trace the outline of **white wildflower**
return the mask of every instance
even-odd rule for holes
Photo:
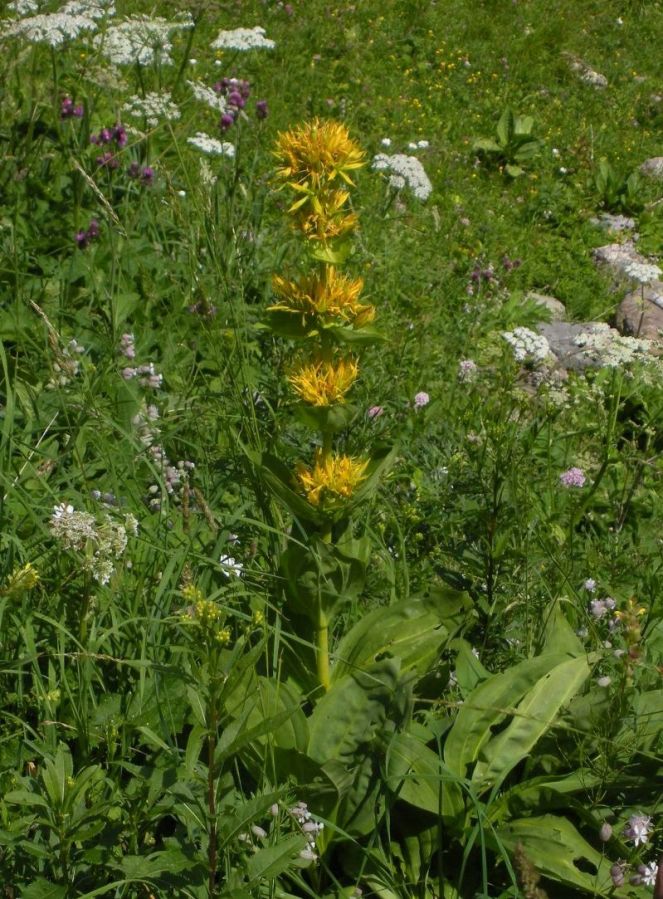
[[[418,199],[426,200],[432,191],[432,185],[421,163],[416,157],[400,154],[389,155],[380,153],[374,156],[372,166],[373,170],[391,173],[390,185],[399,190],[407,185]]]
[[[544,361],[550,353],[550,347],[546,338],[524,327],[519,327],[510,332],[503,332],[502,337],[509,343],[512,348],[515,360],[519,362],[525,362],[538,363]]]
[[[381,140],[381,145],[386,148],[392,147],[391,146],[392,142],[390,138],[386,137]]]
[[[38,0],[14,0],[8,4],[7,8],[15,13],[20,17],[23,17],[38,11],[40,5]]]
[[[605,323],[597,323],[590,332],[583,332],[574,339],[574,343],[583,350],[584,354],[589,355],[603,366],[615,368],[631,364],[635,362],[655,362],[656,358],[650,354],[652,341],[618,334]]]
[[[639,882],[651,888],[655,886],[658,873],[658,865],[656,861],[653,861],[646,864],[640,865],[638,867]]]
[[[424,139],[417,141],[417,148],[420,149],[427,149],[429,146],[429,141]]]
[[[224,575],[227,577],[233,575],[237,577],[241,576],[243,572],[243,565],[230,555],[222,555],[219,561],[222,567]]]
[[[180,109],[173,101],[169,92],[149,92],[143,96],[133,95],[121,109],[133,118],[145,118],[148,126],[152,128],[156,127],[161,120],[170,121],[177,121],[180,117]]]
[[[71,15],[64,13],[53,13],[51,14],[40,14],[19,20],[11,25],[2,32],[0,38],[18,37],[23,38],[31,43],[45,43],[54,48],[62,47],[67,41],[73,40],[86,31],[94,31],[98,28],[96,22],[91,16]]]
[[[654,280],[657,280],[663,272],[658,265],[634,261],[627,264],[624,268],[625,273],[642,284],[647,284]]]
[[[226,102],[225,97],[216,93],[213,89],[205,85],[199,81],[192,81],[188,80],[187,83],[191,88],[196,99],[204,103],[212,109],[223,114],[226,108]]]
[[[157,61],[164,65],[170,65],[173,61],[170,55],[172,48],[171,31],[192,27],[192,22],[189,18],[181,22],[170,22],[161,17],[151,17],[140,15],[133,15],[117,25],[109,27],[104,34],[95,36],[94,44],[112,63],[120,65],[131,65],[135,63],[145,66]]]
[[[63,503],[54,507],[50,522],[50,531],[65,550],[70,550],[84,554],[81,566],[99,583],[103,585],[107,584],[115,570],[115,563],[125,552],[128,542],[128,534],[137,535],[138,523],[133,515],[127,513],[122,522],[116,520],[106,513],[99,524],[94,515],[86,512],[76,511],[72,505]]]
[[[225,156],[232,157],[235,155],[235,148],[233,144],[227,142],[223,142],[202,132],[197,132],[195,136],[188,138],[187,142],[199,150],[209,155]]]
[[[265,37],[265,29],[259,26],[252,28],[239,28],[232,30],[228,30],[220,31],[217,37],[211,44],[212,49],[227,49],[240,51],[244,51],[261,48],[270,49],[275,48],[275,42]]]
[[[635,814],[630,816],[629,820],[624,829],[624,837],[633,841],[635,846],[643,845],[648,842],[651,830],[651,817],[641,814]]]

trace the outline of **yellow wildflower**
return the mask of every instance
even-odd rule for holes
[[[324,183],[333,181],[338,175],[351,185],[348,172],[364,165],[364,152],[350,137],[347,129],[342,123],[321,120],[317,118],[310,122],[302,124],[278,135],[275,153],[282,165],[276,173],[296,189],[318,190]]]
[[[9,577],[5,586],[0,593],[9,596],[18,596],[37,585],[40,579],[39,574],[30,562],[19,568],[15,568]]]
[[[344,402],[344,397],[358,376],[358,364],[354,359],[342,359],[336,363],[321,361],[312,362],[302,365],[291,373],[288,379],[296,393],[307,403],[316,406],[327,406]]]
[[[321,318],[324,323],[332,323],[334,319],[340,319],[342,323],[352,324],[356,327],[361,327],[373,320],[375,313],[374,306],[361,304],[359,298],[364,283],[362,278],[352,279],[338,272],[334,266],[326,266],[323,273],[315,273],[296,282],[289,281],[276,274],[272,280],[272,287],[279,301],[268,308],[272,311],[283,311],[302,315],[303,320]]]
[[[341,455],[324,454],[318,450],[315,460],[313,469],[309,469],[301,463],[297,466],[296,477],[308,500],[313,506],[319,506],[329,500],[333,502],[348,499],[359,485],[366,477],[366,470],[368,466],[368,460],[356,459],[349,456]]]

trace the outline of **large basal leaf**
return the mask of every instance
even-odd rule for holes
[[[336,682],[354,670],[368,666],[386,655],[400,659],[402,672],[413,669],[420,673],[424,673],[450,636],[448,629],[440,622],[444,615],[444,606],[433,601],[415,597],[385,608],[378,608],[364,616],[340,641],[334,653],[335,661],[332,673],[332,682]],[[452,599],[457,604],[463,600],[454,592]]]
[[[440,815],[447,821],[453,820],[463,809],[462,796],[457,777],[447,770],[439,755],[411,734],[402,733],[395,735],[389,744],[385,760],[385,781],[390,789],[400,799],[417,808],[435,815]]]
[[[349,766],[353,765],[355,754],[358,748],[372,743],[383,730],[392,710],[403,699],[398,662],[386,659],[364,672],[357,672],[336,683],[319,701],[309,719],[310,740],[308,754],[321,764],[331,760]]]
[[[467,767],[477,760],[481,747],[490,739],[492,729],[498,726],[508,715],[512,714],[516,705],[541,677],[566,658],[556,654],[545,655],[523,661],[506,671],[492,676],[480,684],[463,703],[445,743],[445,762],[450,771],[462,778],[466,776]]]
[[[593,896],[613,896],[624,897],[631,894],[649,898],[649,890],[628,886],[618,889],[614,888],[610,874],[611,860],[597,852],[578,832],[571,822],[566,819],[550,815],[515,820],[493,832],[487,829],[485,833],[486,842],[498,852],[500,844],[512,854],[520,842],[527,857],[542,875],[567,886],[581,889]]]
[[[545,674],[519,703],[507,728],[483,746],[471,780],[481,792],[500,785],[512,769],[527,756],[537,742],[552,726],[560,711],[582,686],[590,673],[591,667],[586,657],[563,661]]]
[[[592,790],[603,782],[601,776],[586,769],[578,769],[569,774],[557,776],[542,776],[529,779],[512,787],[506,791],[496,800],[490,803],[487,816],[494,822],[507,818],[520,817],[530,810],[539,812],[560,809],[567,809],[575,802],[571,797],[580,793],[581,800]]]
[[[64,899],[67,895],[68,891],[67,887],[52,884],[42,878],[39,878],[27,886],[22,888],[21,895],[22,899]]]

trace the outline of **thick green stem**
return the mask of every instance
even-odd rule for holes
[[[329,643],[328,642],[328,620],[320,605],[319,605],[317,626],[315,634],[316,654],[316,663],[318,678],[324,690],[328,691],[330,687]]]

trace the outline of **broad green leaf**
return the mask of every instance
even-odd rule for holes
[[[527,756],[536,743],[552,726],[561,709],[581,688],[591,671],[587,658],[567,659],[548,671],[526,695],[513,713],[512,721],[504,731],[482,746],[479,759],[472,775],[472,781],[481,791],[500,785],[512,769]]]
[[[544,643],[542,653],[554,653],[565,654],[572,657],[585,656],[585,648],[568,621],[564,613],[562,599],[557,599],[550,604],[545,616],[543,639]]]
[[[547,654],[532,659],[528,659],[501,673],[492,676],[479,685],[462,704],[445,744],[445,762],[450,771],[462,778],[466,776],[467,766],[476,761],[483,745],[490,739],[492,729],[498,726],[507,716],[512,714],[515,706],[540,678],[565,659],[557,654]]]
[[[498,841],[512,854],[520,842],[528,858],[541,874],[568,887],[576,887],[592,895],[610,896],[626,896],[633,887],[622,890],[614,890],[610,875],[611,859],[598,853],[578,832],[569,820],[546,814],[545,816],[518,819],[497,829],[494,835],[489,829],[485,831],[486,841],[494,850],[498,850]],[[635,892],[642,896],[649,896],[649,892],[640,889]],[[589,873],[587,869],[594,869],[594,873]]]
[[[372,664],[380,657],[388,655],[401,659],[401,671],[412,669],[423,674],[449,637],[448,629],[440,622],[441,615],[433,602],[418,598],[412,598],[385,608],[378,608],[364,616],[340,641],[334,653],[335,661],[332,673],[332,682],[336,682],[352,671]]]
[[[284,871],[291,867],[298,858],[300,852],[307,847],[307,840],[303,834],[293,834],[279,840],[275,845],[262,848],[248,859],[247,872],[251,883],[255,884],[276,877]]]
[[[439,755],[416,738],[406,732],[394,736],[389,744],[385,760],[385,781],[390,790],[400,799],[417,808],[435,815],[440,815],[446,820],[454,819],[463,809],[462,796],[457,777],[446,769]]]
[[[246,831],[256,820],[265,816],[272,805],[278,802],[281,797],[281,792],[271,792],[273,793],[259,795],[240,803],[227,807],[222,805],[219,823],[219,837],[222,845],[229,843],[241,833]]]
[[[21,899],[64,899],[67,895],[68,891],[67,887],[49,883],[44,878],[39,878],[27,886],[22,888],[21,893]]]
[[[399,690],[399,666],[392,660],[385,659],[365,672],[356,672],[335,683],[319,701],[309,719],[310,740],[308,754],[315,760],[322,763],[332,760],[347,764],[352,764],[357,747],[370,745],[384,729],[392,704],[396,702]]]

